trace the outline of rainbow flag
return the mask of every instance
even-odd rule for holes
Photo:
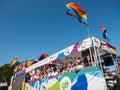
[[[87,21],[87,15],[85,11],[76,3],[69,3],[67,4],[66,5],[67,8],[66,13],[67,15],[75,17],[77,19],[78,19],[79,22],[87,26],[88,26]]]
[[[31,61],[33,60],[26,62],[27,66],[28,67],[36,63],[38,61]]]
[[[46,54],[42,54],[40,55],[38,60],[40,61],[48,57],[50,55]]]
[[[108,33],[107,35],[107,30],[104,26],[100,26],[100,28],[103,32],[103,38],[107,40],[109,43]]]
[[[12,60],[9,66],[13,68],[14,68],[21,63],[19,62],[18,58],[16,58]]]
[[[16,67],[15,65],[14,72],[18,71],[19,67],[19,65],[17,65]]]

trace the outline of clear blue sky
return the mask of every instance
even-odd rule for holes
[[[35,59],[39,54],[46,53],[49,55],[51,55],[62,49],[63,49],[77,42],[82,40],[87,37],[87,32],[86,27],[78,22],[74,17],[66,16],[66,7],[65,5],[70,2],[75,2],[77,3],[87,12],[88,16],[88,21],[90,32],[91,35],[99,38],[102,40],[104,40],[102,36],[102,32],[99,28],[100,25],[104,25],[107,29],[109,35],[110,43],[116,47],[120,50],[120,0],[0,0],[0,66],[5,64],[6,63],[10,63],[10,61],[16,57],[18,57],[20,61],[24,61],[26,59]]]

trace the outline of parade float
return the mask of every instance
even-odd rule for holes
[[[19,84],[21,89],[24,90],[80,90],[81,87],[81,90],[95,90],[99,88],[99,90],[107,90],[106,79],[106,78],[104,75],[103,67],[104,68],[108,69],[112,72],[117,73],[118,71],[117,66],[118,68],[117,59],[118,55],[117,54],[117,49],[108,43],[101,40],[95,37],[89,37],[89,38],[82,40],[84,41],[78,42],[54,54],[44,59],[39,61],[36,63],[26,68],[22,71],[15,73],[15,78],[12,87],[13,85],[13,88],[18,84]],[[77,73],[74,71],[62,74],[57,74],[57,75],[44,78],[40,79],[36,79],[35,81],[26,81],[27,75],[30,72],[45,65],[47,65],[51,62],[55,62],[53,61],[60,62],[66,64],[70,62],[73,62],[77,60],[77,61],[81,61],[81,60],[85,62],[85,68],[78,71]],[[16,82],[19,80],[21,82]],[[16,90],[15,89],[11,89],[14,90]],[[103,64],[104,62],[104,66]],[[87,58],[88,57],[90,58]],[[20,78],[22,79],[19,79]]]

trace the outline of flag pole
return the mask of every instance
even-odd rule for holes
[[[87,30],[88,38],[90,38],[91,40],[92,43],[92,37],[91,39],[90,34],[89,26],[87,26]],[[91,62],[93,62],[93,58],[91,48],[89,48],[90,58],[91,58]],[[93,66],[93,63],[92,64]]]
[[[88,25],[87,27],[87,32],[89,38],[90,36],[90,31]]]

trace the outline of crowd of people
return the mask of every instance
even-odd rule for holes
[[[27,73],[27,78],[26,79],[27,83],[29,80],[30,82],[45,78],[61,74],[64,74],[70,72],[75,72],[76,73],[80,70],[86,67],[87,66],[91,66],[91,64],[87,62],[86,61],[86,60],[81,61],[79,60],[74,60],[74,61],[66,63],[58,62],[54,61],[49,63],[49,64],[42,66],[32,70],[31,71]],[[110,68],[104,68],[104,66],[102,62],[102,67],[104,75],[107,76],[112,73],[111,72],[109,69]],[[99,66],[100,68],[100,65]]]
[[[40,67],[37,68],[32,70],[31,71],[27,73],[27,76],[26,81],[28,82],[31,81],[29,82],[35,81],[39,79],[45,78],[57,75],[62,74],[64,74],[70,72],[76,72],[77,74],[77,72],[85,67],[84,61],[83,61],[75,60],[77,61],[66,63],[67,64],[53,62],[47,65]]]

